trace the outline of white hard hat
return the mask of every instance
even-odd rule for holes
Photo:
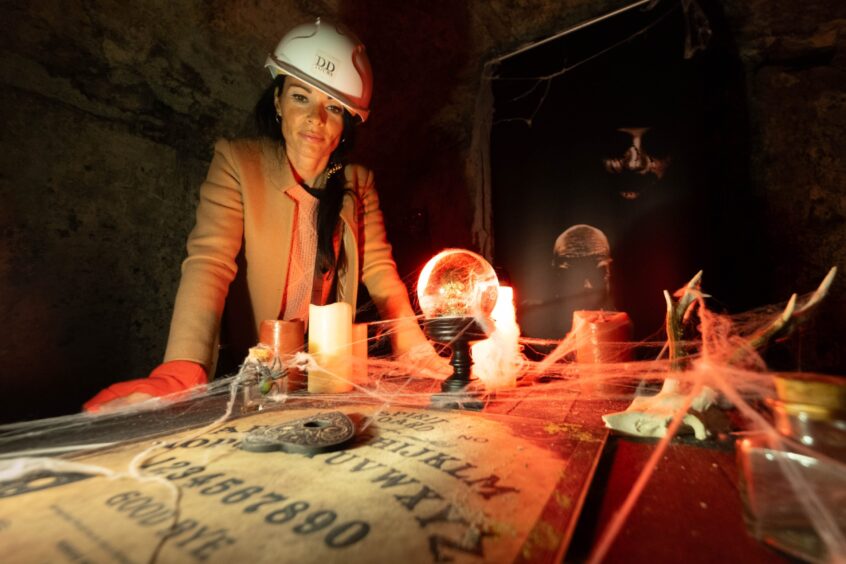
[[[325,94],[336,99],[349,111],[360,118],[362,122],[368,118],[372,89],[372,70],[363,44],[351,31],[338,24],[317,18],[315,22],[297,26],[287,33],[268,57],[265,64],[274,78],[280,74],[290,75],[316,88]]]

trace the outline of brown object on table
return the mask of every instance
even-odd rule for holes
[[[573,313],[573,330],[577,338],[576,361],[580,363],[606,363],[623,362],[631,359],[631,351],[628,344],[632,337],[632,325],[626,312],[592,311],[580,310]]]
[[[352,327],[352,347],[351,345],[353,360],[353,382],[357,385],[364,385],[367,381],[368,339],[367,323],[354,323]]]
[[[304,324],[302,320],[266,320],[261,323],[259,337],[260,343],[268,347],[282,359],[293,355],[304,350]],[[305,387],[305,377],[296,367],[289,367],[288,376],[288,391],[293,391]]]
[[[576,362],[584,364],[601,364],[625,362],[631,360],[631,348],[629,344],[632,337],[632,324],[627,314],[623,312],[578,310],[573,312],[573,332],[576,339]],[[593,374],[586,370],[582,374],[583,382],[581,386],[582,391],[589,394],[598,392],[605,393],[625,393],[633,390],[631,381],[608,380],[605,375]]]
[[[774,378],[777,395],[781,401],[790,404],[812,405],[831,411],[846,411],[846,384],[842,378],[829,376],[794,374],[781,374]]]
[[[812,444],[817,451],[840,460],[846,459],[846,384],[841,377],[804,374],[781,374],[774,378],[776,391],[778,398],[768,402],[773,414],[774,424],[779,433],[808,445]]]

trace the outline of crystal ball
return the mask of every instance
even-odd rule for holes
[[[420,307],[427,318],[446,317],[489,317],[497,301],[498,289],[498,281],[494,268],[481,256],[465,249],[445,249],[429,260],[421,271],[417,286],[417,293]]]

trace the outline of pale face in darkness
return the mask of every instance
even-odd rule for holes
[[[275,100],[276,111],[281,115],[281,128],[289,158],[295,163],[302,160],[315,161],[327,160],[338,145],[343,131],[343,119],[344,107],[336,100],[326,95],[315,88],[293,77],[288,76],[285,81],[282,91],[277,93]]]

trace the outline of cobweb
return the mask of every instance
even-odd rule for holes
[[[786,375],[768,372],[763,358],[751,343],[783,313],[784,303],[734,315],[721,315],[708,310],[705,295],[698,294],[688,321],[693,333],[680,344],[684,353],[682,366],[668,357],[664,341],[618,343],[642,360],[588,364],[574,362],[575,351],[586,344],[571,333],[561,340],[519,339],[514,346],[522,370],[514,385],[490,391],[481,380],[473,380],[468,388],[505,416],[536,405],[566,400],[594,407],[596,426],[608,409],[620,409],[636,397],[653,396],[668,381],[673,380],[682,400],[677,404],[664,437],[656,440],[654,450],[625,501],[594,547],[590,561],[601,562],[616,538],[670,443],[685,429],[682,421],[704,389],[714,390],[718,400],[710,409],[730,415],[731,427],[711,432],[735,441],[739,450],[755,442],[769,461],[767,471],[775,471],[792,491],[781,493],[779,503],[790,497],[824,547],[819,560],[843,561],[846,557],[841,500],[846,492],[846,462],[804,437],[780,432],[773,420],[772,407],[778,403],[774,381]],[[34,471],[56,469],[148,480],[138,469],[145,458],[153,455],[155,445],[138,454],[124,473],[88,467],[61,457],[83,451],[105,449],[131,441],[195,428],[197,436],[222,425],[229,419],[261,410],[283,410],[296,393],[282,393],[264,399],[258,406],[249,404],[243,374],[236,374],[174,396],[157,399],[102,415],[81,414],[0,426],[0,477],[0,481],[12,480]],[[382,356],[365,359],[348,358],[350,363],[366,364],[365,379],[353,382],[354,391],[343,395],[343,401],[376,405],[376,414],[391,406],[410,406],[429,409],[431,394],[438,392],[445,376],[442,364],[416,359]],[[288,368],[318,368],[315,358],[303,352],[283,359]],[[377,345],[391,334],[392,320],[373,322],[371,345]],[[837,480],[822,482],[812,468],[822,467]],[[307,394],[310,400],[338,401],[338,395]],[[540,360],[529,360],[524,353],[531,351],[545,354]],[[795,300],[799,307],[813,298],[810,293]],[[790,377],[813,377],[807,374],[791,374]],[[173,494],[175,505],[179,499],[178,491]]]
[[[770,372],[757,347],[750,344],[779,318],[787,304],[776,304],[730,316],[709,311],[705,297],[700,295],[684,341],[677,344],[684,352],[683,362],[669,358],[665,339],[614,344],[631,352],[623,362],[582,364],[575,362],[575,352],[586,344],[580,336],[571,334],[557,340],[516,337],[512,347],[497,347],[510,353],[498,363],[521,367],[516,381],[506,386],[488,390],[483,381],[473,380],[468,388],[501,414],[517,413],[537,405],[575,401],[594,408],[596,426],[602,425],[600,416],[624,407],[635,398],[654,397],[670,380],[682,399],[676,404],[664,437],[655,440],[654,450],[622,505],[592,550],[591,562],[602,561],[632,511],[669,445],[687,430],[682,421],[704,389],[714,390],[717,403],[710,409],[732,415],[730,427],[712,433],[724,433],[746,452],[759,452],[770,472],[768,480],[777,475],[787,488],[777,499],[762,500],[758,503],[792,503],[823,546],[817,555],[799,554],[815,560],[846,561],[843,508],[846,504],[846,462],[809,438],[779,431],[773,412],[779,401],[774,382],[785,375]],[[0,426],[0,482],[10,481],[32,472],[58,470],[146,480],[161,480],[172,490],[174,506],[178,508],[180,491],[164,479],[145,476],[139,469],[143,461],[157,451],[155,444],[139,453],[123,473],[68,460],[67,456],[112,448],[119,445],[190,429],[195,437],[223,425],[227,420],[261,410],[285,410],[295,392],[279,393],[257,403],[249,401],[244,375],[240,372],[188,391],[100,415],[80,414]],[[445,375],[442,365],[426,358],[397,358],[385,355],[362,359],[351,357],[347,361],[360,367],[365,378],[352,382],[353,391],[343,395],[344,401],[377,405],[377,413],[394,405],[430,409],[431,394],[439,392]],[[680,3],[685,15],[686,34],[685,57],[689,57],[706,45],[711,32],[697,3],[687,0]],[[565,65],[546,76],[521,78],[530,82],[523,97],[539,90],[543,93],[530,115],[513,118],[531,124],[553,80],[591,59]],[[370,322],[370,350],[382,350],[393,329],[393,320]],[[288,368],[317,369],[316,358],[302,353],[284,360]],[[651,29],[659,20],[590,58],[597,57]],[[307,398],[332,404],[339,396],[311,394]],[[816,471],[822,466],[832,479],[824,481]],[[500,80],[489,67],[486,71],[487,80]],[[794,373],[789,377],[814,378],[821,375]],[[813,294],[798,297],[798,303],[807,303]],[[160,545],[150,558],[154,561]]]

